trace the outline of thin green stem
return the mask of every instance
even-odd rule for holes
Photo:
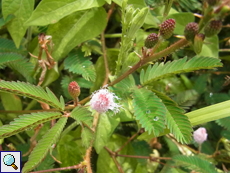
[[[20,141],[22,144],[26,144],[25,140],[18,134],[16,134],[16,136]]]
[[[118,33],[114,34],[105,34],[105,36],[104,34],[105,38],[119,38],[123,35],[121,33]]]

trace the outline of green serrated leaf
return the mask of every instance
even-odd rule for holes
[[[22,170],[22,173],[26,173],[32,170],[36,167],[38,166],[38,165],[46,155],[53,144],[55,144],[59,137],[67,121],[67,117],[63,117],[58,120],[58,121],[44,136],[38,143],[31,153],[29,157],[29,158],[28,162],[26,162]]]
[[[96,130],[95,138],[94,142],[94,146],[96,150],[97,153],[99,154],[103,148],[103,147],[107,145],[107,143],[113,132],[119,123],[120,122],[120,118],[119,117],[115,115],[116,116],[103,115],[99,115],[99,121]]]
[[[189,72],[196,70],[203,69],[211,69],[217,67],[221,67],[222,65],[219,59],[207,57],[202,57],[196,56],[186,62],[187,58],[188,57],[186,57],[182,59],[176,60],[172,62],[168,62],[165,64],[163,63],[159,64],[157,63],[153,66],[148,74],[147,73],[148,77],[144,77],[146,76],[146,74],[141,76],[142,85],[146,85],[150,83],[155,80],[161,79],[164,77],[174,74]]]
[[[16,47],[14,42],[11,40],[3,38],[0,38],[0,52],[3,53],[15,53],[23,55],[26,55],[27,53],[23,48],[21,45],[19,48]]]
[[[63,115],[59,112],[41,112],[37,113],[27,114],[20,116],[17,118],[12,122],[8,125],[5,125],[0,128],[0,138],[5,138],[13,135],[23,131],[31,128],[47,121],[49,121],[53,119],[59,118]]]
[[[2,7],[3,15],[4,19],[6,19],[8,15],[13,14],[15,17],[7,24],[7,28],[10,34],[14,41],[17,48],[19,48],[20,43],[26,32],[27,28],[24,24],[25,21],[28,20],[31,15],[34,8],[35,1],[33,0],[3,0],[2,3]]]
[[[62,19],[57,23],[49,26],[47,33],[48,35],[52,35],[52,40],[55,45],[52,55],[57,61],[65,56],[75,47],[81,43],[97,36],[103,31],[107,23],[107,14],[104,8],[100,7],[102,8],[95,8],[83,11],[76,12]],[[57,32],[57,31],[61,31],[62,32]]]
[[[192,133],[191,135],[192,130],[193,132],[191,124],[187,116],[184,115],[184,110],[179,107],[174,101],[167,96],[155,90],[153,90],[153,91],[162,101],[166,107],[167,111],[166,118],[166,123],[168,128],[169,128],[171,133],[173,133],[177,140],[182,143],[189,143],[191,139]]]
[[[20,59],[22,60],[11,61],[5,64],[9,67],[14,70],[15,70],[25,77],[27,81],[32,83],[34,80],[32,76],[33,70],[34,72],[34,67],[30,61],[29,63],[27,59]]]
[[[90,58],[84,57],[84,54],[79,48],[77,52],[73,52],[69,54],[69,56],[65,59],[64,64],[65,62],[65,69],[67,69],[71,72],[78,74],[81,74],[86,80],[90,80],[95,81],[96,75],[96,73],[93,65],[91,61],[90,62]]]
[[[57,104],[57,100],[52,97],[49,96],[44,90],[44,89],[39,86],[32,85],[29,83],[19,82],[12,82],[1,80],[0,83],[0,91],[4,92],[11,93],[18,95],[24,96],[40,101],[48,104],[60,110],[62,110],[62,107],[60,103],[58,102]]]
[[[42,0],[32,14],[30,18],[26,21],[26,25],[35,25],[42,26],[50,24],[53,24],[57,22],[64,17],[69,15],[77,11],[80,11],[96,7],[100,7],[104,4],[104,0],[86,0],[88,1],[80,0],[70,0],[66,1],[60,0]]]
[[[0,66],[4,65],[9,62],[17,60],[21,60],[25,58],[21,55],[16,53],[0,53]]]
[[[179,165],[187,168],[194,171],[205,173],[217,173],[215,166],[210,163],[209,161],[205,160],[202,159],[195,156],[189,156],[189,157],[181,155],[177,155],[172,158],[176,163],[179,167]]]
[[[156,137],[158,135],[165,130],[165,123],[166,109],[161,99],[158,98],[153,92],[143,88],[139,89],[134,90],[133,95],[134,100],[133,98],[134,115],[144,129],[150,133],[153,132]]]
[[[46,86],[46,90],[48,95],[50,99],[51,101],[52,99],[52,102],[56,105],[57,105],[61,108],[64,106],[62,105],[61,104],[57,98],[51,90],[47,87]]]
[[[74,109],[72,111],[70,116],[80,123],[82,122],[86,124],[91,127],[93,121],[92,112],[90,112],[87,108],[78,106],[79,107],[77,107]]]
[[[230,117],[225,117],[227,118],[224,118],[216,120],[216,123],[225,128],[228,130],[230,130],[230,125],[229,127],[230,121]]]

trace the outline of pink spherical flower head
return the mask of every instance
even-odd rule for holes
[[[200,127],[200,128],[195,131],[194,131],[193,135],[194,139],[198,144],[201,144],[208,139],[207,138],[208,135],[205,128],[204,127]]]
[[[115,99],[119,99],[115,94],[108,91],[107,89],[103,88],[93,93],[91,97],[90,104],[91,108],[95,110],[99,113],[104,113],[108,111],[109,109],[113,111],[114,113],[118,113],[121,106],[116,103],[115,104]]]

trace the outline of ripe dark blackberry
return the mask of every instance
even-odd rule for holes
[[[149,48],[149,49],[154,47],[155,45],[158,41],[158,35],[156,33],[152,33],[146,38],[145,43],[145,47]]]
[[[219,20],[214,20],[210,21],[205,27],[204,30],[205,36],[210,37],[214,35],[219,33],[222,27],[222,22]]]
[[[189,23],[188,23],[185,28],[184,33],[184,35],[188,41],[192,41],[193,43],[195,35],[198,34],[199,30],[199,25],[197,23],[193,22]]]
[[[160,29],[160,35],[165,39],[167,39],[171,37],[175,28],[175,20],[173,19],[169,19],[165,21],[161,24]]]

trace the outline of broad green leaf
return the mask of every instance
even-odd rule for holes
[[[193,111],[185,114],[189,119],[192,125],[194,126],[205,123],[219,119],[224,118],[229,116],[230,109],[229,104],[230,106],[230,101],[227,101],[223,102],[209,106]]]
[[[211,57],[215,58],[219,58],[219,39],[217,35],[214,36],[205,38],[201,53],[200,52],[199,56]]]
[[[93,138],[93,132],[89,129],[86,127],[84,127],[82,132],[81,135],[82,141],[82,145],[86,147],[87,148],[89,148],[91,145],[91,141]]]
[[[22,109],[22,103],[21,99],[17,96],[13,94],[8,93],[0,92],[0,97],[5,110],[16,110],[21,111]],[[16,117],[17,115],[12,113],[8,113],[7,116],[8,119],[12,118],[12,119]]]
[[[195,18],[196,17],[192,14],[194,13],[186,12],[181,13],[183,12],[179,13],[177,13],[168,15],[167,18],[168,19],[172,18],[175,19],[175,23],[176,23],[174,31],[174,34],[183,35],[184,35],[184,30],[186,25],[191,22],[194,22]],[[209,55],[205,55],[203,56],[207,56]]]
[[[47,121],[51,121],[50,120],[59,118],[63,115],[59,112],[38,112],[40,113],[35,113],[27,114],[20,116],[8,125],[3,125],[5,126],[0,127],[0,138],[5,138],[13,135],[36,126]]]
[[[66,167],[76,165],[83,161],[82,157],[83,155],[80,150],[80,146],[75,142],[75,135],[74,137],[68,134],[61,138],[57,145],[58,155],[59,153],[59,157],[58,159],[63,163],[59,166],[64,167]]]
[[[88,57],[84,57],[84,53],[79,49],[75,52],[70,53],[68,57],[64,60],[65,69],[67,69],[71,72],[79,74],[83,76],[86,80],[90,80],[95,81],[96,75],[96,73],[94,67],[92,63]]]
[[[38,143],[30,155],[29,158],[28,162],[26,162],[22,170],[22,173],[26,173],[32,170],[36,167],[38,166],[38,165],[46,155],[53,144],[55,144],[59,137],[67,121],[67,117],[63,117],[58,120],[58,121],[44,136]]]
[[[2,3],[2,7],[3,15],[4,19],[6,19],[8,15],[13,14],[15,17],[7,24],[7,28],[10,33],[10,34],[14,41],[17,48],[19,47],[20,43],[26,32],[27,28],[24,24],[25,21],[28,20],[32,13],[34,6],[35,1],[33,0],[3,0]]]
[[[149,134],[153,132],[153,134],[157,136],[162,132],[164,131],[165,127],[166,109],[161,99],[158,98],[153,92],[143,88],[139,89],[135,89],[133,93],[133,98],[134,115],[139,122],[145,130],[149,132]]]
[[[0,28],[1,30],[4,25],[5,25],[14,18],[14,15],[8,15],[6,19],[2,18],[0,20]]]
[[[184,115],[184,110],[179,107],[174,101],[167,96],[155,90],[153,90],[153,91],[162,101],[166,107],[167,111],[166,118],[166,123],[168,128],[169,128],[171,133],[174,134],[174,135],[179,142],[184,143],[189,143],[191,139],[192,133],[191,135],[192,130],[193,132],[191,124],[189,121],[188,117]]]
[[[95,8],[83,11],[76,12],[62,19],[58,22],[56,24],[50,25],[48,29],[47,34],[52,36],[53,43],[55,44],[54,50],[52,54],[55,60],[62,58],[68,54],[72,49],[81,43],[97,36],[103,31],[107,23],[107,15],[103,7],[99,8]],[[61,31],[62,32],[57,32],[57,31]]]
[[[97,162],[97,173],[119,173],[119,170],[118,170],[116,165],[111,157],[108,152],[104,149],[103,148],[99,154]],[[118,162],[121,166],[124,172],[126,173],[130,172],[130,173],[135,171],[137,164],[138,163],[136,159],[132,158],[124,157],[116,157],[116,158]],[[115,151],[125,144],[129,138],[123,136],[117,135],[112,135],[112,137],[110,138],[106,144],[106,148],[107,146],[111,151]],[[119,153],[119,154],[128,155],[135,155],[132,145],[129,142]]]
[[[207,173],[217,173],[215,166],[210,163],[209,161],[205,160],[202,159],[197,157],[198,156],[189,156],[177,155],[172,158],[176,163],[178,166],[182,166],[194,171],[198,172]]]
[[[69,15],[75,12],[84,10],[96,7],[98,7],[102,6],[105,2],[104,0],[86,0],[88,1],[82,0],[64,0],[66,1],[60,0],[42,0],[32,14],[25,24],[28,25],[35,25],[42,26],[55,23],[57,22],[64,17]]]
[[[170,75],[175,74],[189,72],[196,70],[203,69],[211,69],[215,67],[221,67],[222,65],[219,59],[207,57],[202,57],[196,56],[194,57],[188,61],[187,62],[187,57],[183,58],[184,59],[175,60],[171,62],[170,61],[164,64],[163,62],[159,64],[157,63],[151,67],[151,69],[149,73],[142,75],[141,80],[142,85],[146,85],[150,83],[155,80],[157,80]]]
[[[109,116],[105,114],[106,115],[99,115],[99,121],[96,130],[94,144],[94,148],[95,148],[97,153],[99,154],[103,148],[103,147],[107,145],[107,143],[113,132],[119,123],[120,122],[120,118],[119,117],[115,115],[116,116]]]
[[[60,102],[58,101],[56,97],[52,97],[52,95],[48,95],[44,90],[44,89],[39,86],[32,85],[29,83],[19,82],[12,82],[1,80],[0,83],[0,91],[10,93],[14,93],[14,94],[28,97],[32,99],[46,103],[60,110],[62,110],[62,106]]]
[[[90,112],[87,108],[78,106],[74,109],[73,109],[70,116],[80,123],[82,123],[82,122],[86,124],[91,127],[93,121],[92,112]]]

